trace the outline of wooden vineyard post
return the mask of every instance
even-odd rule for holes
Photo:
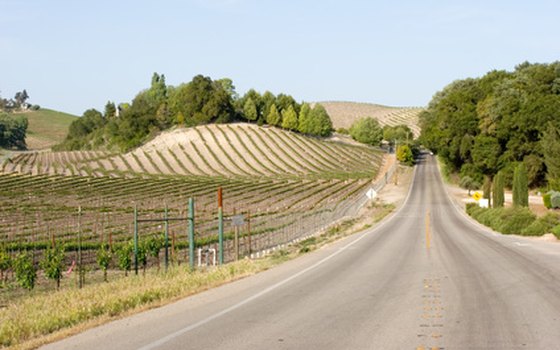
[[[85,281],[85,277],[83,268],[82,263],[82,250],[81,252],[82,244],[82,238],[81,217],[82,213],[81,206],[79,206],[78,211],[78,287],[81,289],[83,286]]]
[[[165,252],[165,269],[166,273],[168,271],[169,259],[169,244],[168,215],[168,208],[166,203],[164,213],[164,217],[165,223],[164,221],[165,233],[165,240],[164,244]]]
[[[224,251],[223,232],[223,206],[222,187],[218,187],[218,225],[219,247],[219,264],[223,266],[224,260],[224,254],[223,249]]]
[[[134,210],[134,265],[135,275],[138,275],[138,224],[138,215],[137,206],[135,203]]]
[[[248,254],[250,258],[252,253],[251,230],[251,221],[250,210],[248,210],[247,213],[247,227],[248,233],[247,231],[248,239]]]
[[[189,244],[189,261],[190,269],[194,271],[195,258],[194,253],[195,253],[194,228],[195,223],[194,220],[195,215],[194,214],[194,198],[189,198],[188,224],[189,224],[188,234]]]

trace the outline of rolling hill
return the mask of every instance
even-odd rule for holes
[[[375,175],[382,160],[381,152],[362,146],[355,146],[324,141],[275,128],[261,127],[250,124],[238,124],[220,125],[216,124],[184,129],[180,128],[165,132],[146,144],[126,154],[112,154],[107,152],[89,151],[57,152],[46,151],[20,153],[2,164],[0,170],[6,173],[17,173],[37,175],[66,175],[107,176],[170,175],[224,177],[228,178],[237,177],[315,177],[328,178],[339,177],[370,178]]]
[[[29,123],[26,141],[29,150],[36,150],[49,148],[56,144],[61,142],[66,136],[68,131],[69,126],[73,120],[78,117],[73,115],[48,109],[40,109],[37,111],[32,111],[18,112],[17,115],[21,115],[27,117]]]
[[[400,124],[404,124],[409,126],[417,138],[420,133],[418,115],[425,109],[420,107],[392,107],[375,104],[366,103],[331,101],[324,102],[316,102],[324,106],[331,118],[335,129],[343,128],[348,129],[358,119],[362,117],[372,117],[377,119],[382,126],[387,125],[393,126]]]

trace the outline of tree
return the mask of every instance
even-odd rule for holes
[[[482,188],[483,188],[483,198],[487,199],[489,203],[489,206],[491,206],[492,185],[492,181],[490,177],[489,176],[485,176]]]
[[[513,196],[513,205],[516,207],[528,207],[528,184],[527,171],[525,165],[521,161],[516,167],[514,173],[512,194]]]
[[[256,121],[258,118],[258,112],[257,107],[255,103],[251,97],[250,97],[248,98],[247,98],[245,103],[243,107],[243,113],[246,119],[250,121]]]
[[[399,144],[411,142],[414,138],[413,131],[406,125],[402,124],[394,126],[386,125],[383,128],[383,139],[390,143],[388,144],[394,145],[395,140]]]
[[[105,106],[104,114],[104,118],[109,119],[116,117],[116,107],[114,102],[108,101]]]
[[[310,128],[309,123],[309,119],[311,111],[309,104],[305,103],[304,102],[301,108],[298,120],[298,128],[297,130],[301,133],[302,133],[306,134]]]
[[[270,107],[269,112],[266,117],[266,123],[273,126],[277,126],[281,125],[282,120],[277,108],[275,104],[273,103]]]
[[[475,180],[472,178],[468,176],[463,176],[465,177],[461,178],[460,185],[463,189],[464,188],[468,190],[468,196],[470,196],[472,190],[478,190],[476,189],[480,188],[480,183],[479,183]]]
[[[311,135],[326,137],[331,135],[333,130],[332,122],[327,112],[323,106],[317,103],[309,113],[307,122],[308,128],[307,133]]]
[[[297,114],[293,106],[291,104],[287,109],[283,110],[282,111],[282,126],[284,129],[291,130],[297,130],[298,124],[298,119]]]
[[[9,148],[26,149],[26,142],[25,142],[28,125],[28,121],[26,117],[22,116],[17,116],[13,117],[3,112],[0,112],[0,147]]]
[[[63,275],[65,251],[64,246],[60,245],[56,246],[47,248],[44,255],[43,259],[40,264],[40,265],[44,272],[46,277],[55,281],[56,283],[56,289],[59,290],[60,286],[60,281]]]
[[[492,197],[493,207],[497,208],[505,206],[504,205],[504,192],[505,182],[504,175],[502,171],[500,171],[495,175],[494,179],[492,193]]]
[[[549,186],[551,189],[560,190],[560,129],[551,122],[550,122],[547,129],[545,130],[541,141],[544,157],[544,161],[547,170],[546,175]]]
[[[365,117],[358,120],[351,126],[349,131],[352,138],[357,141],[363,143],[375,146],[379,145],[379,144],[383,138],[383,131],[377,119],[370,117]]]
[[[112,259],[112,253],[110,248],[108,244],[104,243],[102,243],[99,248],[97,252],[96,259],[99,266],[102,269],[104,277],[104,281],[106,282],[108,281],[107,274],[108,269]]]
[[[26,90],[25,89],[21,92],[16,92],[14,99],[16,104],[17,108],[21,108],[29,97]]]
[[[222,84],[202,75],[197,75],[187,84],[182,84],[174,89],[169,97],[169,107],[172,115],[176,115],[180,112],[184,115],[186,126],[192,126],[214,122],[224,123],[232,120],[235,114],[232,99],[230,95],[224,88]]]
[[[411,147],[405,144],[403,145],[399,145],[397,149],[396,156],[398,161],[405,164],[409,165],[413,165],[414,163],[414,159]]]
[[[497,170],[498,159],[502,151],[497,139],[483,135],[478,135],[474,140],[474,145],[471,151],[472,163],[485,174],[495,174]]]

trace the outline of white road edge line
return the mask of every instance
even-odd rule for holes
[[[332,254],[328,256],[309,267],[277,283],[250,297],[221,311],[195,323],[172,333],[156,341],[139,348],[138,350],[149,350],[154,349],[186,333],[206,324],[227,314],[263,296],[316,268],[338,255],[360,241],[367,236],[377,231],[383,227],[404,208],[410,197],[416,176],[416,171],[417,167],[415,166],[407,197],[399,209],[385,220],[371,230],[367,230],[354,240]]]

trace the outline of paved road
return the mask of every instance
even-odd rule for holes
[[[418,166],[409,197],[400,211],[380,226],[349,238],[256,276],[203,293],[168,306],[100,327],[48,347],[58,349],[312,349],[560,349],[560,245],[494,234],[467,220],[449,201],[432,157],[428,156]]]

